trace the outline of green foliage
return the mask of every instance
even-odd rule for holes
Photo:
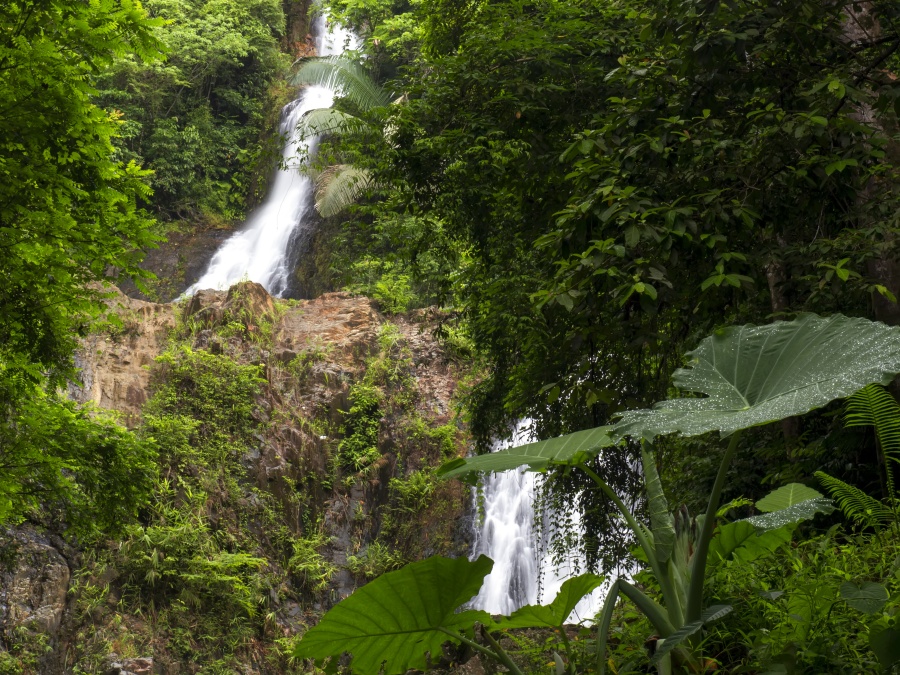
[[[895,495],[893,464],[900,461],[900,406],[891,394],[881,386],[874,384],[863,388],[848,399],[845,412],[845,426],[849,428],[864,426],[874,426],[884,465],[885,481],[888,499],[894,499]]]
[[[156,446],[152,438],[140,439],[119,425],[110,415],[66,400],[59,393],[47,393],[11,373],[0,364],[0,396],[13,411],[0,427],[0,445],[3,449],[3,460],[0,469],[0,522],[17,523],[26,518],[88,538],[118,533],[147,502],[156,474]]]
[[[650,410],[626,413],[619,424],[530,444],[508,452],[493,467],[486,456],[447,463],[442,470],[445,476],[469,474],[486,469],[504,470],[523,465],[542,468],[555,464],[580,468],[613,501],[636,539],[661,595],[662,605],[630,583],[617,579],[607,599],[600,626],[599,672],[605,672],[604,655],[609,625],[619,593],[636,603],[664,640],[675,634],[678,642],[702,628],[704,587],[708,575],[726,559],[748,563],[771,554],[790,539],[794,524],[831,508],[816,491],[801,485],[783,486],[756,504],[767,516],[715,526],[729,465],[737,452],[741,429],[804,413],[848,395],[874,381],[890,381],[900,370],[898,331],[879,324],[837,316],[826,320],[809,314],[794,321],[722,331],[704,340],[693,353],[692,369],[676,372],[676,384],[688,391],[705,394],[709,397],[668,400]],[[703,520],[698,525],[683,508],[670,515],[653,457],[645,445],[657,434],[679,432],[688,437],[714,430],[732,435],[722,460]],[[585,463],[597,449],[625,436],[644,440],[643,463],[651,526],[641,524],[612,488]],[[680,663],[691,663],[691,656],[679,648],[670,654],[667,648],[659,667],[670,669],[672,656]],[[853,351],[845,347],[852,340]]]
[[[126,0],[104,0],[81,4],[56,0],[3,3],[0,13],[0,96],[5,103],[0,115],[0,316],[0,448],[0,522],[18,522],[29,516],[58,527],[65,520],[85,533],[130,521],[152,479],[152,449],[104,417],[93,421],[91,412],[66,402],[57,389],[76,377],[71,354],[89,324],[105,313],[103,283],[146,276],[138,270],[142,248],[153,245],[152,222],[136,203],[149,195],[146,172],[134,163],[118,162],[113,147],[122,125],[95,102],[96,78],[117,58],[127,55],[150,62],[160,57],[160,44],[154,34],[160,22],[149,20],[139,4]],[[43,501],[45,514],[37,514]]]
[[[266,126],[275,122],[268,119],[269,108],[278,108],[268,90],[288,65],[277,41],[284,34],[285,17],[279,0],[147,0],[144,7],[158,21],[154,36],[166,46],[167,60],[149,66],[129,57],[118,58],[99,81],[100,103],[122,119],[122,137],[117,144],[119,155],[152,168],[153,206],[167,218],[206,215],[210,217],[238,218],[269,170],[273,154],[262,136]]]
[[[303,586],[307,591],[314,594],[325,590],[337,570],[335,566],[326,560],[318,550],[331,543],[331,539],[319,531],[306,537],[292,541],[293,552],[287,564],[288,571],[300,577]]]
[[[387,573],[403,567],[408,561],[402,554],[379,542],[375,541],[366,546],[364,550],[357,555],[347,555],[346,568],[355,576],[364,581],[371,581]]]
[[[837,502],[844,515],[859,526],[878,529],[896,521],[896,513],[890,508],[861,490],[823,472],[816,472],[815,476],[831,494]]]
[[[6,649],[0,652],[0,675],[37,675],[44,657],[51,652],[50,639],[48,635],[37,630],[38,626],[19,625],[6,631],[0,638],[5,643]]]
[[[437,655],[445,641],[461,642],[476,621],[489,622],[490,618],[486,613],[474,610],[456,612],[458,608],[474,596],[492,566],[492,561],[483,556],[473,563],[464,558],[452,559],[436,557],[410,565],[401,570],[387,574],[364,586],[328,612],[316,626],[309,630],[294,650],[297,657],[321,660],[348,652],[353,654],[352,666],[355,672],[374,675],[382,670],[389,675],[404,673],[411,668],[425,670],[428,666],[427,654]]]
[[[354,282],[346,287],[348,291],[365,295],[375,300],[382,311],[389,315],[406,312],[414,301],[415,297],[410,285],[410,276],[391,262],[366,257],[354,263],[351,272]]]
[[[350,390],[350,407],[346,414],[343,430],[344,436],[338,447],[338,456],[342,468],[353,473],[359,473],[367,469],[381,459],[381,453],[378,448],[378,437],[382,412],[382,394],[376,387],[365,383],[357,383]]]

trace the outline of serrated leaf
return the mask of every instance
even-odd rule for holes
[[[800,415],[847,396],[873,382],[888,384],[900,370],[900,329],[864,319],[836,315],[826,318],[806,313],[794,321],[764,325],[727,328],[703,340],[697,349],[689,353],[690,367],[676,371],[673,384],[683,391],[705,394],[706,398],[683,398],[664,401],[652,409],[627,412],[611,431],[613,437],[651,438],[657,435],[675,433],[690,436],[716,431],[728,435],[738,430]]]
[[[658,664],[662,658],[689,637],[698,631],[705,625],[713,623],[719,620],[731,612],[733,608],[729,605],[715,605],[704,610],[699,620],[692,622],[686,624],[666,638],[658,647],[651,660],[651,664]]]
[[[785,509],[805,501],[824,497],[823,494],[814,489],[799,483],[791,483],[777,489],[770,493],[765,497],[756,502],[757,509],[764,512],[770,512]]]
[[[479,456],[449,462],[438,468],[437,475],[446,478],[470,476],[474,479],[474,475],[481,472],[497,472],[511,470],[523,466],[538,470],[554,465],[574,464],[597,455],[602,448],[615,445],[608,433],[609,427],[598,427],[592,429]]]
[[[491,619],[486,612],[473,610],[455,611],[476,594],[494,563],[484,555],[475,560],[432,557],[381,576],[356,591],[325,614],[317,625],[308,631],[294,649],[294,657],[320,660],[349,652],[352,656],[352,671],[361,675],[376,675],[383,670],[384,675],[402,674],[411,669],[426,670],[429,666],[426,654],[439,655],[443,643],[456,640],[441,630],[466,631],[478,622],[490,625]]]
[[[869,581],[858,584],[854,582],[844,582],[840,588],[840,594],[843,600],[851,607],[866,614],[875,614],[882,609],[889,598],[889,594],[883,585]]]
[[[581,599],[603,584],[605,578],[588,573],[567,580],[563,584],[553,602],[548,605],[527,605],[514,612],[511,616],[502,618],[495,624],[500,629],[514,628],[553,628],[562,626],[570,616]]]
[[[818,513],[831,514],[835,509],[831,500],[824,497],[819,497],[801,502],[783,509],[757,516],[750,517],[745,520],[761,531],[775,530],[789,524],[796,523],[813,518]]]

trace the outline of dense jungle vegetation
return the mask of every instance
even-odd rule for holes
[[[79,648],[96,673],[115,630],[110,604],[150,616],[144,646],[162,644],[207,673],[238,672],[240,654],[259,654],[260,672],[402,673],[480,655],[489,671],[572,673],[892,673],[900,662],[900,523],[894,469],[900,459],[898,215],[900,211],[900,6],[892,0],[326,0],[322,10],[360,34],[360,53],[301,63],[296,82],[342,81],[343,97],[303,121],[307,132],[325,135],[314,166],[322,225],[299,282],[317,291],[341,288],[373,297],[387,315],[436,306],[441,340],[474,374],[464,411],[477,450],[484,451],[517,420],[532,419],[537,442],[503,453],[454,460],[454,430],[408,423],[431,459],[391,488],[386,538],[346,565],[365,585],[295,641],[262,611],[288,577],[317,601],[335,572],[323,558],[311,486],[295,485],[294,501],[243,491],[239,459],[263,428],[260,364],[272,327],[236,313],[212,337],[247,339],[249,348],[195,350],[198,326],[180,325],[160,363],[144,426],[134,431],[65,397],[80,337],[128,330],[103,304],[102,283],[147,279],[141,256],[174,229],[199,229],[237,221],[255,203],[275,156],[274,117],[290,91],[286,12],[297,3],[261,0],[10,0],[0,13],[0,526],[34,524],[90,552],[72,591],[77,611],[107,622],[79,636]],[[587,528],[577,545],[593,572],[570,580],[553,603],[497,618],[465,607],[492,566],[487,558],[420,558],[411,519],[453,480],[521,466],[545,473],[546,499],[561,514],[581,509]],[[400,343],[386,330],[362,380],[354,384],[327,480],[350,485],[379,463],[376,441],[388,409],[407,416],[413,396]],[[0,673],[36,673],[40,636],[0,635]],[[565,625],[578,598],[605,583],[604,610],[575,629]],[[283,510],[312,513],[297,532],[279,527]],[[125,593],[110,601],[108,568],[124,580]],[[296,380],[315,356],[304,355],[285,369]],[[623,559],[637,571],[617,579]]]

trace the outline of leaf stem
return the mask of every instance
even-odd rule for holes
[[[685,620],[689,623],[700,619],[702,609],[703,591],[709,547],[716,523],[716,515],[720,502],[728,470],[735,454],[741,434],[741,430],[737,430],[732,435],[728,446],[721,462],[709,500],[706,513],[691,565],[691,572]]]
[[[497,651],[492,651],[475,641],[470,639],[459,633],[439,626],[437,630],[446,634],[463,643],[477,651],[501,663],[507,667],[513,675],[523,675],[522,671],[516,665],[502,648],[497,641],[492,638],[487,630],[482,625],[482,634]]]
[[[638,540],[639,544],[646,554],[649,564],[660,586],[670,621],[673,625],[680,626],[683,622],[683,615],[679,602],[665,569],[656,556],[655,547],[650,539],[650,534],[634,517],[611,487],[595,472],[584,464],[576,465],[585,472],[615,504]]]
[[[482,635],[490,644],[496,652],[496,656],[510,671],[514,675],[523,675],[522,671],[519,668],[512,660],[506,652],[501,646],[498,641],[492,637],[489,630],[482,624],[481,629]]]

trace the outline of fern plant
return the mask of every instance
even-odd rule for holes
[[[894,511],[886,505],[859,489],[821,471],[814,474],[835,500],[846,517],[861,527],[870,527],[877,530],[889,525],[895,521],[896,515]]]
[[[849,397],[845,410],[845,426],[849,427],[874,426],[877,443],[884,463],[885,483],[888,498],[892,503],[896,498],[892,464],[900,462],[900,405],[886,389],[878,384],[870,384]]]

